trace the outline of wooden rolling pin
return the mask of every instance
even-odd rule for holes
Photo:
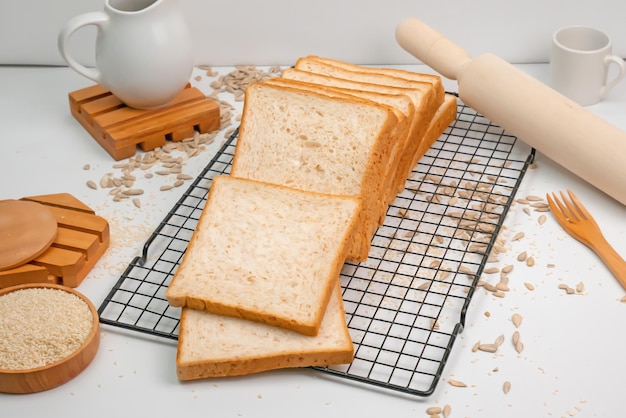
[[[560,165],[604,192],[626,206],[626,133],[532,77],[492,54],[485,54],[473,59],[461,48],[419,20],[410,18],[401,22],[396,29],[396,38],[399,45],[422,62],[449,79],[457,80],[460,99],[469,106]]]

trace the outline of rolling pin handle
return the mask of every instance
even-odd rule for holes
[[[408,52],[422,62],[449,79],[456,80],[464,67],[471,62],[471,59],[465,50],[458,46],[430,27],[417,19],[410,18],[400,22],[396,29],[396,39],[399,45]]]

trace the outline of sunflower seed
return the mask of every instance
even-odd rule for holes
[[[517,257],[517,260],[521,262],[526,261],[527,257],[527,253],[524,251],[525,252],[521,252]]]
[[[520,314],[516,313],[514,314],[513,314],[511,319],[515,327],[517,328],[521,325],[523,318]]]
[[[514,346],[519,342],[520,338],[520,336],[519,331],[515,331],[512,335],[512,342]]]
[[[430,415],[434,415],[439,414],[442,412],[442,408],[441,408],[437,406],[432,406],[434,407],[429,407],[426,411],[427,414]]]
[[[503,282],[500,282],[495,285],[497,286],[495,286],[498,291],[506,292],[510,290],[510,289],[507,284]]]
[[[503,392],[506,394],[508,394],[511,388],[511,383],[509,381],[505,381],[503,384]]]
[[[519,232],[512,237],[512,241],[517,241],[524,237],[525,235],[525,233],[523,232]]]
[[[517,353],[521,354],[524,349],[524,344],[520,341],[518,341],[515,345],[515,349]]]
[[[531,267],[535,265],[535,261],[533,257],[531,256],[527,258],[526,261],[527,266]]]
[[[453,386],[456,387],[467,387],[467,386],[464,382],[452,379],[448,379],[448,383]]]
[[[535,288],[533,284],[526,282],[525,281],[524,285],[527,289],[531,291],[535,290]]]
[[[446,404],[444,407],[442,412],[443,418],[447,418],[449,417],[451,413],[451,409],[450,405]]]
[[[134,196],[143,194],[145,192],[141,189],[127,189],[122,191],[122,194],[129,196]]]
[[[86,181],[88,182],[86,183],[89,188],[96,190],[98,187],[94,181],[88,180],[90,181]]]
[[[478,350],[485,352],[493,353],[497,352],[498,346],[498,345],[493,343],[490,343],[486,344],[481,344],[478,346]]]

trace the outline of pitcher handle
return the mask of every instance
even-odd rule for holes
[[[604,58],[605,69],[608,73],[610,65],[612,64],[616,64],[618,68],[618,72],[616,76],[602,88],[601,93],[602,98],[607,92],[618,84],[626,75],[626,64],[624,60],[620,57],[613,55],[609,55]]]
[[[77,62],[68,52],[68,43],[70,38],[74,32],[83,27],[90,25],[94,25],[98,26],[98,30],[102,30],[108,25],[109,19],[108,15],[103,12],[90,12],[75,17],[69,20],[62,29],[58,37],[58,49],[63,58],[70,67],[77,72],[85,77],[94,81],[99,84],[102,84],[101,73],[97,68],[89,68]]]

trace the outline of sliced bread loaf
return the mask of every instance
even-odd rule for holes
[[[382,84],[380,77],[377,82],[359,80],[357,73],[344,72],[335,76],[292,68],[287,68],[282,73],[283,78],[319,84],[335,87],[392,94],[405,95],[412,100],[415,110],[414,115],[410,121],[409,132],[405,142],[404,149],[395,165],[396,173],[393,187],[389,187],[386,201],[390,203],[398,193],[398,177],[407,174],[407,168],[410,163],[409,156],[413,156],[413,149],[417,147],[421,141],[436,110],[435,108],[429,106],[433,99],[434,93],[431,86],[426,83],[409,82],[399,79],[393,79],[394,85]]]
[[[409,96],[402,94],[338,87],[316,83],[307,82],[281,77],[272,77],[263,81],[266,83],[317,92],[334,96],[347,98],[356,97],[372,101],[389,106],[393,109],[398,121],[392,137],[393,145],[388,163],[385,167],[384,182],[379,199],[380,211],[378,224],[372,225],[373,229],[367,235],[373,235],[377,226],[383,221],[389,202],[389,189],[395,186],[395,181],[397,166],[406,145],[415,112],[415,108]]]
[[[397,118],[391,108],[364,99],[335,97],[317,92],[257,82],[247,86],[241,123],[231,171],[234,176],[283,185],[309,191],[357,197],[363,201],[362,211],[359,215],[357,230],[349,247],[348,260],[361,262],[367,258],[370,246],[368,236],[372,223],[376,223],[379,210],[378,198],[384,185],[384,171],[390,155],[393,141],[389,140],[397,124]]]
[[[206,378],[244,375],[282,368],[321,366],[350,363],[353,359],[354,349],[346,324],[344,308],[338,280],[329,302],[317,336],[308,336],[284,329],[260,323],[183,308],[181,317],[176,363],[178,378],[183,381]]]
[[[412,156],[410,167],[415,167],[421,158],[442,134],[449,125],[456,119],[458,106],[456,95],[450,94],[445,94],[444,98],[444,102],[438,109],[430,123],[422,141],[416,151]],[[404,190],[404,181],[399,184],[399,191]]]
[[[396,172],[395,185],[389,189],[389,200],[391,201],[395,198],[396,194],[404,189],[406,179],[410,174],[415,164],[421,157],[426,150],[421,145],[437,109],[444,105],[444,96],[445,92],[440,77],[432,74],[426,74],[399,69],[368,67],[352,64],[333,59],[316,56],[306,56],[298,59],[294,68],[309,72],[356,81],[400,87],[422,89],[427,88],[431,93],[421,98],[414,98],[417,107],[419,110],[419,102],[423,100],[423,110],[414,121],[413,130]],[[286,77],[292,77],[292,70],[288,70]]]
[[[329,299],[346,258],[348,240],[352,234],[360,207],[359,198],[308,192],[268,183],[222,175],[213,180],[206,203],[184,256],[166,292],[167,301],[173,306],[190,308],[217,314],[243,318],[289,329],[307,335],[317,335]]]

